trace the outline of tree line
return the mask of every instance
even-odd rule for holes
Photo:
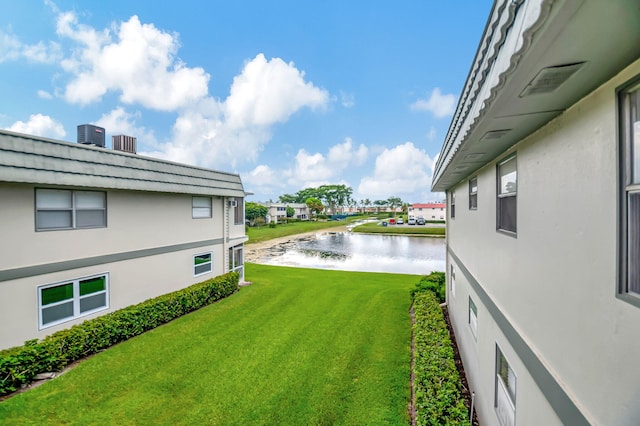
[[[279,197],[279,202],[284,204],[291,203],[306,204],[312,214],[317,215],[324,211],[329,214],[336,214],[339,210],[348,207],[357,208],[359,205],[363,211],[372,207],[376,207],[376,212],[388,207],[394,210],[398,207],[406,208],[408,204],[403,202],[400,197],[392,196],[385,200],[375,200],[365,199],[358,201],[352,198],[353,190],[350,186],[342,185],[322,185],[316,188],[311,187],[300,190],[293,194],[284,194]],[[265,217],[268,213],[268,208],[257,203],[251,202],[247,202],[245,206],[245,217],[252,225],[254,220],[260,217]],[[287,216],[291,217],[295,211],[291,208],[287,208]]]

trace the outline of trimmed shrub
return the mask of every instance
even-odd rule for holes
[[[433,272],[426,276],[422,277],[420,281],[416,285],[414,289],[410,290],[411,297],[414,298],[414,296],[417,292],[428,291],[426,290],[433,292],[436,296],[439,303],[444,303],[446,300],[446,277],[444,272]]]
[[[416,417],[417,425],[469,425],[468,413],[461,391],[461,381],[455,364],[454,353],[444,316],[434,293],[430,291],[415,292],[414,299],[414,310],[415,314],[414,335],[415,344],[414,387],[416,402]]]
[[[0,351],[0,395],[8,394],[31,382],[38,373],[58,371],[75,361],[145,332],[232,294],[238,290],[239,275],[234,271],[171,293],[166,294],[83,322],[68,329],[58,331],[39,341],[37,339],[26,341],[25,345]]]

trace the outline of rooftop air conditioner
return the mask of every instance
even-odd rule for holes
[[[237,207],[237,201],[235,200],[229,200],[229,207],[233,208]]]

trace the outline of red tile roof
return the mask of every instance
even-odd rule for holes
[[[430,209],[431,208],[446,208],[446,203],[429,203],[425,204],[415,204],[411,205],[411,208],[415,209],[424,208]]]

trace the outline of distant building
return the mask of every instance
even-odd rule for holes
[[[434,221],[446,220],[447,215],[446,210],[446,203],[426,203],[422,204],[414,204],[408,207],[408,213],[409,217],[422,217],[428,221]]]
[[[23,344],[25,340],[39,338],[81,322],[234,270],[243,277],[243,246],[246,239],[244,221],[244,191],[240,176],[96,147],[4,131],[0,132],[0,307],[0,349]]]
[[[294,214],[292,218],[303,220],[310,220],[310,212],[308,206],[304,203],[264,203],[262,205],[268,208],[266,220],[267,223],[273,222],[277,223],[285,221],[287,217],[286,212],[288,206],[294,209]]]

